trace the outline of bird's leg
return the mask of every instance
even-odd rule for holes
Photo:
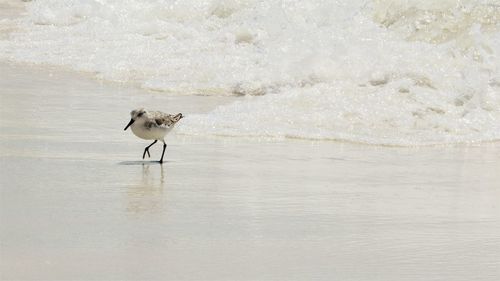
[[[164,140],[163,142],[163,149],[161,158],[159,162],[161,163],[159,164],[163,163],[163,159],[164,155],[167,145]]]
[[[142,158],[144,159],[147,152],[148,156],[149,157],[150,157],[149,148],[157,142],[157,141],[156,139],[153,143],[146,147],[144,151],[143,156]]]

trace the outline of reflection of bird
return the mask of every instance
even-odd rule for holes
[[[163,166],[156,166],[160,169],[159,174],[155,166],[150,165],[142,163],[142,175],[139,179],[131,180],[129,187],[127,189],[127,204],[126,208],[127,212],[135,214],[141,214],[148,213],[150,214],[163,212],[166,202],[166,197],[164,196],[165,186],[165,180]],[[132,173],[138,177],[139,173]]]
[[[125,130],[130,126],[132,131],[137,137],[148,140],[154,140],[154,142],[145,148],[143,155],[143,160],[147,152],[149,158],[150,157],[149,148],[159,140],[163,142],[163,149],[161,158],[159,162],[163,163],[163,158],[167,145],[165,142],[164,137],[183,116],[181,112],[175,115],[168,114],[158,111],[147,111],[141,107],[140,109],[136,109],[131,112],[131,120],[125,128]]]

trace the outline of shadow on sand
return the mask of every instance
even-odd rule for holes
[[[123,162],[119,162],[118,165],[161,165],[159,161],[121,161]],[[173,161],[164,161],[163,164],[169,163]]]

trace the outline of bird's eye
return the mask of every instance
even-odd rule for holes
[[[140,117],[144,114],[142,112],[137,115],[139,117]]]

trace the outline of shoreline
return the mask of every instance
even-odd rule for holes
[[[101,79],[88,72],[78,71],[63,66],[59,66],[18,62],[12,61],[0,61],[0,73],[6,71],[10,68],[15,69],[23,69],[32,72],[45,72],[54,73],[59,76],[66,77],[79,77],[89,82],[93,81],[99,85],[124,89],[131,91],[175,97],[206,97],[217,102],[212,104],[198,112],[193,113],[204,113],[214,109],[218,105],[224,105],[245,98],[241,96],[221,95],[205,95],[201,94],[197,95],[180,95],[174,94],[164,91],[145,89],[132,82],[120,82]],[[378,146],[382,147],[395,148],[444,147],[456,146],[461,147],[488,145],[500,145],[500,139],[490,140],[485,140],[429,144],[417,144],[413,145],[395,144],[382,144],[361,142],[345,139],[317,139],[287,136],[288,137],[258,136],[213,135],[201,136],[197,134],[181,133],[179,135],[190,137],[199,137],[217,140],[231,139],[236,141],[240,140],[250,142],[274,142],[293,141],[317,143],[344,143],[354,145]]]

